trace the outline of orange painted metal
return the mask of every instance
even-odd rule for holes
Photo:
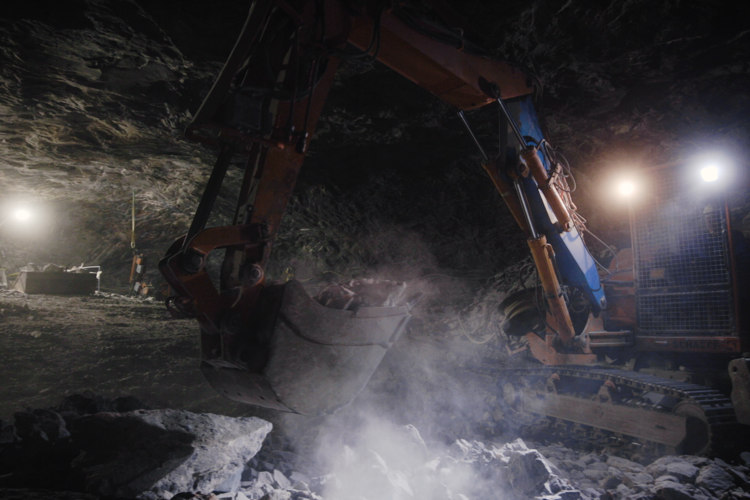
[[[202,330],[202,358],[213,366],[247,367],[238,357],[240,349],[235,331],[238,320],[245,331],[268,311],[261,311],[260,298],[265,286],[263,272],[280,225],[340,61],[339,54],[348,42],[363,49],[369,46],[379,5],[353,5],[345,0],[258,0],[253,6],[241,35],[214,85],[186,132],[188,139],[223,148],[230,146],[248,159],[232,226],[202,230],[190,241],[176,240],[160,264],[160,270],[176,293],[173,310],[197,318]],[[383,12],[380,22],[380,41],[377,59],[453,106],[469,110],[495,101],[483,91],[492,81],[499,85],[505,99],[532,93],[526,76],[513,66],[464,52],[414,31],[390,12]],[[205,257],[216,248],[226,248],[219,288],[215,286],[205,269]],[[522,227],[523,216],[516,196],[496,176],[496,185]],[[248,113],[247,122],[240,113]]]
[[[573,227],[573,223],[570,215],[562,200],[560,193],[551,181],[552,179],[548,176],[547,172],[538,155],[538,150],[534,147],[529,147],[522,151],[521,156],[529,168],[542,193],[549,204],[559,223],[564,231],[570,231]]]
[[[636,312],[633,262],[633,248],[624,248],[617,253],[617,259],[613,259],[608,269],[611,274],[610,278],[604,282],[607,299],[607,307],[604,313],[610,325],[615,325],[624,330],[635,331],[635,324]]]
[[[738,337],[695,337],[687,336],[673,337],[661,336],[655,337],[637,336],[635,344],[638,351],[664,351],[687,352],[699,352],[729,354],[738,353],[742,352],[740,338]]]
[[[532,92],[527,75],[509,64],[461,51],[426,36],[409,27],[391,12],[384,12],[381,23],[381,44],[377,59],[386,65],[446,102],[463,110],[477,108],[495,101],[495,98],[485,93],[486,82],[494,82],[499,84],[504,99],[527,95]],[[373,22],[371,18],[359,17],[354,20],[349,40],[352,44],[362,50],[367,48],[372,37]]]
[[[544,364],[549,366],[570,365],[588,365],[595,364],[597,360],[597,355],[589,353],[568,353],[558,351],[553,345],[554,335],[548,335],[546,340],[541,339],[539,336],[533,333],[527,333],[526,337],[529,343],[529,347],[534,357]]]
[[[562,290],[559,284],[553,263],[551,259],[552,247],[547,242],[546,237],[543,235],[536,239],[528,239],[527,241],[536,265],[545,295],[548,304],[555,319],[556,329],[563,346],[569,346],[575,334],[571,319],[565,302],[562,295]]]
[[[646,413],[640,408],[617,404],[612,404],[611,400],[604,404],[599,401],[552,392],[531,391],[527,389],[521,392],[518,404],[524,412],[529,412],[610,431],[617,434],[630,436],[649,441],[663,444],[670,453],[677,453],[677,450],[687,437],[687,416],[672,413],[651,411]],[[608,397],[610,388],[614,385],[610,380],[602,385],[604,398]]]
[[[221,292],[216,289],[203,265],[196,265],[196,272],[188,272],[185,267],[185,260],[188,254],[179,251],[184,241],[184,237],[175,241],[168,251],[166,256],[159,264],[160,272],[179,296],[189,298],[196,317],[207,334],[216,335],[220,333],[220,324],[222,313],[230,309],[233,303],[237,303],[237,292],[243,293],[243,303],[246,303],[253,294],[238,290]],[[187,251],[192,253],[196,260],[204,260],[209,253],[216,249],[236,246],[262,248],[264,244],[262,231],[259,226],[242,225],[236,226],[218,227],[207,229],[199,233],[187,246]],[[262,287],[262,282],[255,284]]]
[[[269,238],[268,247],[269,252],[272,245],[295,185],[298,174],[306,155],[293,148],[270,149],[264,159],[265,166],[261,166],[261,172],[251,222],[267,224]],[[330,58],[325,74],[318,83],[312,95],[296,106],[296,113],[292,119],[295,129],[307,131],[305,148],[313,136],[315,128],[323,108],[324,103],[332,85],[339,62],[338,58]],[[289,111],[289,103],[280,103],[274,133],[282,134],[288,123],[284,121]],[[261,265],[265,266],[269,256],[267,251],[263,258]],[[308,116],[306,111],[308,99],[312,99]],[[305,130],[305,118],[307,118],[307,127]]]
[[[750,325],[745,325],[743,321],[743,315],[740,311],[741,304],[740,283],[741,279],[748,279],[747,275],[741,278],[739,273],[737,272],[738,268],[735,248],[735,244],[731,221],[732,219],[730,212],[729,205],[725,198],[723,207],[725,220],[727,221],[727,237],[729,248],[729,252],[730,264],[734,278],[732,281],[732,293],[735,306],[734,311],[734,319],[737,326],[736,330],[741,340],[741,350],[745,353],[750,346],[750,335],[748,333]],[[741,332],[746,332],[743,336]]]
[[[258,158],[248,170],[252,169],[257,185],[251,194],[244,189],[235,216],[235,223],[239,223],[240,205],[252,204],[252,216],[249,222],[267,224],[269,239],[259,264],[265,265],[305,156],[304,152],[313,134],[340,60],[326,51],[334,46],[341,50],[347,41],[365,50],[370,43],[377,9],[368,6],[358,11],[346,2],[339,0],[325,0],[325,42],[316,31],[320,3],[307,0],[288,1],[280,5],[280,10],[273,11],[273,0],[259,0],[252,9],[242,33],[220,75],[187,131],[187,138],[210,145],[236,144],[238,153]],[[532,90],[525,75],[514,66],[468,53],[432,39],[409,27],[390,12],[383,12],[380,24],[380,41],[377,59],[450,104],[462,109],[468,109],[492,103],[494,99],[483,92],[489,82],[498,83],[505,98],[529,94]],[[264,46],[270,62],[250,59],[241,86],[262,87],[269,85],[268,68],[297,56],[311,60],[319,50],[320,64],[325,64],[325,71],[310,96],[298,102],[291,100],[276,102],[274,123],[269,134],[237,128],[222,121],[222,110],[231,87],[253,47],[263,40],[264,32],[290,30],[282,19],[286,14],[305,39],[296,46],[290,41],[285,45]],[[279,74],[279,82],[270,82],[282,88],[293,88],[292,82],[298,77],[290,64],[287,70]],[[521,227],[525,227],[518,203],[511,199],[508,203]]]

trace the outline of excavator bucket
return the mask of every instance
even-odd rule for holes
[[[298,281],[291,281],[285,284],[269,286],[264,291],[264,319],[254,332],[245,332],[246,339],[256,350],[254,357],[266,360],[255,368],[244,370],[229,366],[221,360],[204,359],[202,369],[210,384],[220,393],[232,400],[306,415],[318,415],[330,413],[350,403],[367,383],[387,351],[399,337],[410,317],[408,306],[388,307],[361,307],[355,310],[330,309],[313,300]]]

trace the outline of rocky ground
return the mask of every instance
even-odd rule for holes
[[[239,416],[240,412],[234,405],[215,394],[205,382],[198,369],[198,325],[192,322],[173,320],[162,304],[151,300],[143,301],[116,295],[83,296],[79,297],[32,295],[25,296],[16,292],[0,291],[0,351],[4,354],[0,372],[3,388],[0,394],[0,417],[6,418],[27,407],[46,407],[57,403],[61,395],[89,390],[106,395],[136,395],[153,407],[189,409],[193,411],[213,411]]]
[[[459,439],[449,446],[426,442],[414,425],[397,426],[373,416],[355,439],[347,442],[338,435],[328,435],[311,454],[297,451],[293,442],[268,436],[273,425],[256,417],[235,418],[175,410],[144,410],[137,398],[108,399],[91,395],[70,395],[57,407],[16,413],[14,423],[2,421],[0,431],[0,497],[12,499],[31,498],[80,498],[84,500],[106,498],[233,500],[367,499],[374,500],[432,499],[570,500],[607,499],[640,500],[737,500],[750,498],[750,453],[742,453],[742,464],[729,464],[720,459],[690,456],[665,456],[645,465],[612,455],[580,452],[554,444],[539,446],[519,439],[503,443],[486,443]]]
[[[232,402],[217,395],[204,379],[199,369],[199,328],[196,322],[173,319],[161,302],[106,293],[90,296],[23,295],[17,292],[0,290],[0,350],[5,358],[0,370],[3,389],[0,393],[0,418],[9,419],[19,410],[54,406],[62,396],[86,391],[113,398],[124,395],[136,396],[151,408],[169,408],[200,412],[211,412],[234,416],[258,416],[280,423],[274,414]],[[354,411],[337,415],[343,425],[358,420],[357,412],[388,412],[402,421],[419,424],[422,430],[451,441],[467,434],[473,426],[483,426],[486,432],[499,433],[500,414],[494,414],[490,407],[497,398],[492,380],[478,375],[462,376],[464,366],[471,365],[480,349],[488,359],[495,350],[500,357],[504,352],[501,345],[478,346],[456,338],[452,331],[456,326],[436,319],[432,324],[432,335],[428,337],[409,330],[385,358]],[[307,419],[289,416],[284,423],[306,439],[313,439]],[[439,426],[429,415],[435,412],[446,414]],[[476,329],[472,318],[465,318],[466,328]],[[444,316],[456,320],[452,311]]]
[[[639,499],[748,498],[748,462],[691,457],[667,457],[641,464],[548,443],[518,442],[499,405],[494,379],[474,372],[479,357],[501,364],[510,361],[498,334],[497,304],[522,281],[532,282],[525,243],[478,164],[475,148],[448,107],[378,64],[363,68],[345,68],[338,77],[277,242],[269,274],[277,277],[289,267],[305,283],[334,272],[346,276],[412,280],[426,293],[421,322],[390,351],[360,399],[328,420],[277,415],[234,404],[216,395],[198,372],[198,325],[169,318],[161,304],[107,293],[89,297],[28,296],[0,291],[0,403],[2,462],[0,497],[91,499],[121,494],[128,497],[215,495],[226,500],[312,498],[429,499],[620,498]],[[141,6],[130,0],[85,0],[39,7],[32,2],[14,2],[0,13],[0,219],[21,202],[37,212],[32,232],[10,222],[0,230],[0,265],[13,272],[28,262],[102,265],[104,289],[124,289],[131,260],[130,203],[135,191],[138,246],[149,258],[148,281],[158,285],[154,264],[173,240],[186,231],[216,153],[182,140],[182,132],[220,68],[248,8],[236,2],[160,1]],[[576,200],[593,228],[626,242],[625,218],[608,196],[607,177],[624,166],[644,166],[717,149],[740,165],[747,164],[749,87],[747,5],[726,0],[687,2],[590,2],[586,0],[554,0],[527,3],[469,1],[458,7],[488,38],[488,48],[500,58],[519,62],[538,76],[552,138],[573,161],[579,186]],[[117,421],[165,445],[145,469],[112,480],[116,448],[126,456],[123,435],[102,450]],[[241,446],[218,469],[180,467],[201,457],[189,455],[187,445],[253,424],[258,439]],[[241,171],[232,167],[211,224],[221,223],[231,213]],[[494,145],[494,109],[470,113],[483,141]],[[132,484],[118,494],[112,484]],[[141,405],[158,410],[133,414]],[[67,490],[41,493],[31,487]]]
[[[552,439],[538,443],[520,440],[498,402],[497,382],[466,369],[480,358],[489,359],[498,342],[480,346],[441,332],[439,322],[429,339],[412,329],[388,354],[365,391],[351,405],[330,417],[316,418],[277,414],[223,400],[209,387],[198,370],[198,332],[195,323],[170,319],[160,303],[110,294],[85,297],[30,296],[0,291],[0,349],[5,356],[0,374],[3,384],[0,400],[0,498],[138,498],[149,499],[216,495],[221,500],[358,499],[593,499],[750,499],[750,456],[746,453],[730,464],[718,458],[676,456],[641,458],[638,464],[614,454],[566,447]],[[243,444],[237,441],[248,425],[256,437]]]

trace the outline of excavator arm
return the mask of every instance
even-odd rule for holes
[[[519,150],[513,159],[487,157],[478,140],[484,167],[525,233],[541,278],[554,332],[536,348],[540,358],[564,351],[580,362],[590,362],[593,355],[573,343],[576,332],[566,304],[566,289],[579,289],[596,314],[606,305],[594,263],[581,238],[582,224],[575,217],[561,168],[541,130],[531,99],[532,89],[528,76],[512,65],[489,58],[466,34],[470,32],[440,0],[423,3],[359,2],[344,0],[256,0],[231,55],[187,130],[186,137],[221,150],[188,233],[172,245],[158,267],[176,293],[167,306],[175,315],[196,318],[201,325],[202,370],[213,387],[232,400],[310,415],[327,413],[350,402],[367,382],[388,348],[398,339],[410,316],[408,303],[397,307],[362,307],[354,311],[329,309],[311,299],[298,282],[266,283],[264,270],[284,213],[338,67],[343,60],[381,62],[456,108],[471,134],[471,128],[463,111],[496,104],[510,123]],[[205,228],[229,164],[235,156],[245,157],[246,164],[232,226]],[[217,250],[225,251],[217,289],[206,270],[208,254]]]

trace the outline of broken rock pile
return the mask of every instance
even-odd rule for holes
[[[369,500],[485,500],[490,499],[513,500],[679,500],[750,499],[749,469],[750,453],[743,454],[744,465],[731,465],[719,459],[689,456],[666,456],[644,465],[617,456],[576,451],[557,445],[531,448],[521,439],[500,445],[486,445],[477,441],[457,440],[452,446],[437,453],[429,451],[416,428],[407,426],[398,430],[396,452],[392,449],[393,436],[388,436],[383,447],[342,446],[327,473],[320,474],[319,464],[301,463],[299,457],[287,451],[274,450],[267,446],[246,467],[236,492],[219,492],[219,500],[286,500],[309,499],[342,500],[346,499]]]
[[[32,409],[16,414],[14,423],[1,422],[0,463],[0,487],[23,488],[34,487],[85,492],[110,497],[150,500],[167,499],[181,493],[210,494],[236,475],[241,474],[246,464],[258,451],[272,427],[270,423],[254,417],[236,418],[211,414],[198,414],[177,410],[130,409],[138,403],[135,399],[121,398],[109,403],[100,398],[77,395],[66,398],[61,406],[53,409]]]
[[[538,447],[539,452],[558,468],[560,476],[574,485],[583,493],[594,498],[633,500],[675,500],[750,499],[750,452],[741,453],[743,465],[731,465],[720,459],[692,456],[665,456],[645,465],[615,456],[580,452],[559,446]]]
[[[719,459],[689,456],[665,456],[645,465],[612,455],[582,452],[555,445],[530,447],[521,439],[498,445],[460,439],[450,446],[428,447],[415,427],[410,425],[373,434],[375,439],[346,444],[341,441],[313,454],[297,455],[290,443],[269,435],[271,424],[255,417],[239,418],[174,410],[146,410],[135,398],[122,398],[112,401],[90,395],[69,396],[59,407],[18,412],[14,422],[0,422],[0,498],[32,498],[42,500],[67,497],[62,492],[78,492],[76,498],[121,498],[147,500],[406,500],[529,500],[735,500],[750,499],[750,453],[742,454],[743,465],[731,465]]]

